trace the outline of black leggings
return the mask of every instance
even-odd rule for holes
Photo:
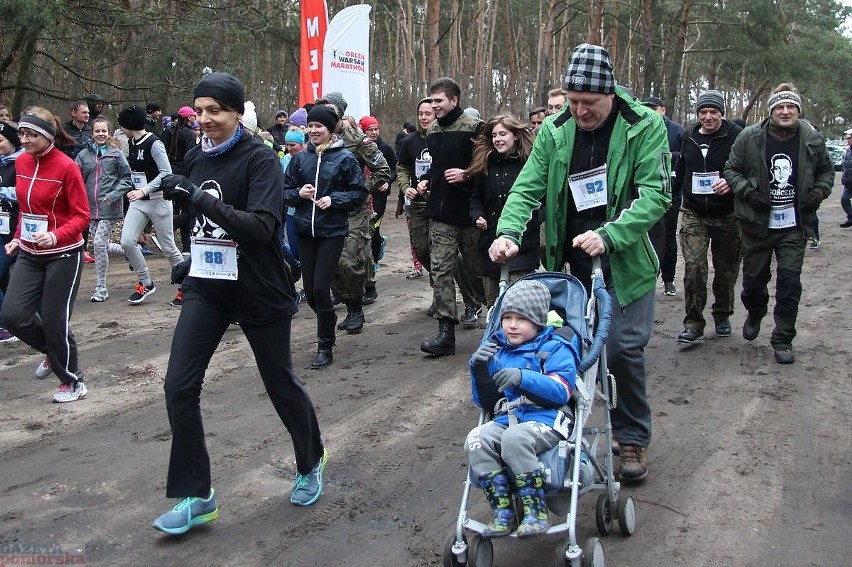
[[[208,495],[211,484],[210,462],[206,446],[200,404],[200,399],[205,373],[210,361],[230,323],[219,308],[191,290],[187,290],[173,337],[165,384],[166,405],[172,433],[172,441],[166,491],[167,498],[177,498]],[[241,328],[251,347],[267,393],[279,417],[292,438],[298,473],[307,474],[323,455],[323,445],[314,408],[310,397],[293,372],[290,345],[291,318],[284,318],[265,325],[254,325],[243,322]]]
[[[331,310],[334,308],[330,293],[331,285],[344,246],[345,236],[322,238],[315,238],[304,235],[299,235],[299,246],[301,259],[302,275],[306,299],[309,305],[315,312]]]
[[[51,369],[61,382],[71,384],[80,379],[77,344],[70,326],[70,320],[81,277],[83,262],[83,251],[81,246],[77,251],[51,256],[34,256],[19,250],[15,268],[12,272],[9,285],[2,307],[2,320],[7,330],[31,347],[48,355]]]

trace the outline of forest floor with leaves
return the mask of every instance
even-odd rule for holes
[[[467,465],[462,443],[478,414],[470,399],[466,360],[478,344],[481,330],[458,330],[456,355],[429,359],[418,350],[421,341],[435,335],[437,325],[424,314],[431,298],[427,279],[406,280],[410,259],[404,220],[387,218],[382,231],[391,238],[378,277],[379,301],[366,308],[367,325],[361,335],[338,334],[334,365],[324,370],[308,369],[315,350],[315,318],[304,303],[293,321],[293,363],[314,401],[330,457],[323,496],[313,507],[301,508],[288,503],[295,469],[291,442],[263,390],[249,347],[238,326],[228,330],[210,365],[201,401],[220,512],[219,520],[173,539],[151,529],[151,521],[172,504],[164,496],[170,437],[162,386],[178,309],[168,306],[175,287],[167,285],[167,261],[159,254],[150,259],[159,290],[138,307],[125,302],[134,282],[125,262],[114,259],[108,280],[111,297],[105,304],[89,303],[95,268],[86,265],[72,321],[89,390],[88,398],[71,404],[51,404],[56,379],[36,380],[33,373],[42,356],[20,342],[0,345],[0,471],[0,556],[16,545],[69,545],[84,552],[87,565],[180,565],[417,566],[440,565],[444,540],[453,530]],[[669,298],[658,289],[655,331],[647,352],[648,388],[654,421],[647,482],[622,490],[636,500],[637,521],[635,535],[602,537],[608,565],[683,565],[704,566],[847,565],[852,546],[851,497],[846,485],[852,457],[851,310],[846,310],[852,273],[852,230],[843,230],[838,186],[820,211],[822,248],[806,254],[794,365],[776,365],[769,344],[770,318],[753,344],[741,338],[744,312],[738,300],[731,338],[709,336],[686,348],[676,342],[683,315],[683,294]],[[555,539],[496,540],[494,566],[554,565]],[[581,543],[595,534],[594,494],[579,500],[578,536]],[[474,492],[471,509],[474,516],[485,516],[484,498]]]

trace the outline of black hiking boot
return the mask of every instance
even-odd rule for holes
[[[441,319],[439,322],[439,330],[437,336],[433,339],[426,340],[421,345],[421,350],[426,353],[439,356],[455,354],[455,324],[449,319]]]

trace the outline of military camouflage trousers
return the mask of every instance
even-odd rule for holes
[[[332,291],[337,298],[345,301],[362,298],[367,280],[368,258],[371,258],[369,216],[366,202],[350,213],[348,220],[349,226],[349,231],[344,243],[344,248],[341,254],[332,284]]]
[[[468,306],[477,307],[484,298],[484,292],[480,275],[481,255],[478,245],[480,230],[473,226],[457,226],[430,219],[430,248],[431,274],[436,310],[436,319],[451,319],[455,324],[459,321],[456,305],[456,288],[454,274],[456,270],[456,264],[460,260],[458,271],[468,277],[475,302]]]
[[[706,323],[703,312],[707,302],[708,257],[708,248],[711,254],[714,273],[712,285],[714,300],[711,311],[715,323],[731,316],[734,309],[735,286],[739,271],[742,257],[740,236],[737,222],[733,213],[724,217],[712,218],[703,217],[688,209],[683,209],[681,221],[680,240],[685,272],[683,282],[685,302],[684,328],[703,330]]]

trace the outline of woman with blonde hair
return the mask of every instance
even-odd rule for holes
[[[470,214],[472,221],[480,230],[481,270],[487,305],[493,305],[499,292],[500,265],[491,262],[488,253],[489,247],[496,237],[496,226],[510,189],[530,154],[533,138],[530,127],[511,115],[501,114],[488,120],[474,143],[473,156],[465,175],[467,179],[473,178],[475,182],[471,199]],[[539,267],[539,229],[543,218],[540,207],[535,212],[524,233],[520,252],[508,262],[511,282],[525,274],[533,272]]]
[[[25,152],[16,159],[16,192],[20,210],[19,219],[14,238],[4,247],[7,254],[18,254],[16,266],[12,273],[2,310],[2,318],[8,330],[28,345],[47,355],[36,371],[36,377],[45,378],[54,372],[61,383],[53,396],[54,403],[71,402],[85,397],[88,391],[78,365],[77,347],[70,325],[70,319],[82,272],[84,243],[82,234],[89,224],[90,216],[85,186],[78,166],[55,145],[74,142],[64,131],[58,119],[44,108],[34,107],[25,111],[19,122],[19,136]]]
[[[92,123],[92,143],[78,154],[75,161],[80,168],[85,182],[89,202],[91,221],[89,231],[92,236],[96,273],[96,288],[91,298],[91,302],[102,302],[107,300],[109,296],[106,285],[106,277],[109,265],[109,253],[123,254],[123,249],[120,244],[109,242],[110,235],[123,215],[123,196],[132,189],[130,166],[121,149],[121,144],[110,135],[111,127],[107,118],[96,118]]]

